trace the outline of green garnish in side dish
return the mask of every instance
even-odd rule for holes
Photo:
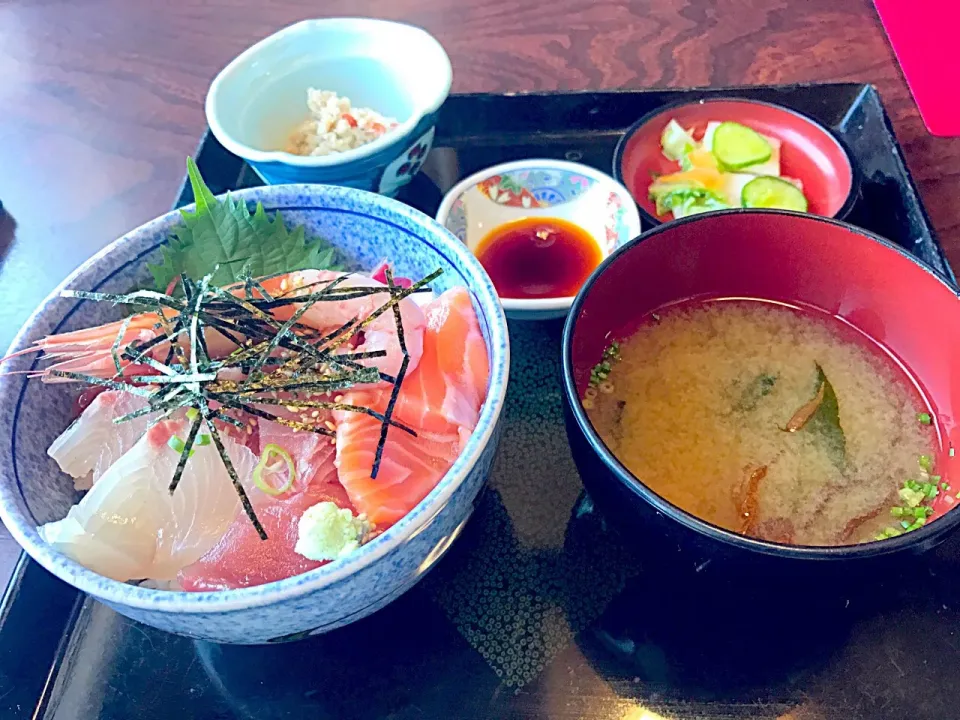
[[[761,373],[748,383],[741,392],[739,399],[734,406],[734,410],[740,412],[747,412],[755,410],[760,400],[771,393],[779,377],[778,375],[771,375],[767,373]]]
[[[683,186],[670,187],[665,185],[662,188],[652,189],[650,196],[655,201],[657,215],[662,215],[668,212],[680,210],[683,216],[712,211],[731,207],[720,196],[708,189]]]
[[[196,210],[190,211],[182,210],[183,224],[173,230],[169,243],[161,247],[163,264],[148,266],[154,278],[156,289],[164,293],[183,274],[196,282],[212,273],[209,285],[223,287],[248,277],[262,277],[303,269],[338,270],[336,250],[322,239],[306,239],[302,225],[289,232],[279,214],[267,214],[260,202],[252,214],[244,202],[236,200],[229,193],[222,201],[217,199],[205,184],[193,159],[187,158],[188,174],[196,201]]]
[[[917,419],[921,424],[928,425],[932,424],[932,418],[930,414],[925,412],[917,413]]]
[[[713,137],[713,153],[717,160],[724,169],[737,170],[768,161],[772,154],[772,148],[769,142],[753,129],[736,122],[722,122],[717,128]]]
[[[918,461],[921,477],[930,479],[919,480],[907,479],[897,493],[902,505],[890,508],[890,515],[899,520],[900,528],[892,527],[885,528],[874,537],[878,540],[882,540],[915,530],[925,525],[934,512],[931,503],[939,496],[940,492],[948,490],[949,486],[941,481],[941,475],[928,475],[933,466],[931,456],[921,455]]]
[[[782,176],[781,157],[783,143],[777,138],[765,135],[745,125],[736,122],[712,120],[708,122],[699,141],[694,138],[692,128],[684,128],[675,120],[670,120],[662,132],[660,140],[663,157],[679,166],[678,170],[655,175],[648,189],[648,198],[654,202],[657,216],[671,215],[676,220],[694,214],[739,207],[778,208],[799,211],[808,211],[802,181]]]
[[[663,130],[661,137],[661,147],[664,155],[669,159],[679,162],[691,151],[696,148],[697,144],[689,132],[682,127],[676,120],[671,119]]]
[[[771,208],[791,210],[803,212],[808,211],[808,202],[803,193],[791,182],[773,176],[760,176],[744,185],[741,194],[741,203],[744,208]]]

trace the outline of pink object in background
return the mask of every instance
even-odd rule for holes
[[[957,71],[957,30],[960,26],[960,3],[956,0],[874,0],[879,15],[925,124],[933,135],[944,137],[960,137],[960,75]]]

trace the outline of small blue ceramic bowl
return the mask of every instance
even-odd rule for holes
[[[438,41],[422,29],[408,25],[375,19],[336,18],[302,21],[273,34],[240,54],[219,73],[210,87],[205,106],[207,122],[214,135],[226,149],[246,160],[267,184],[300,183],[323,183],[369,190],[392,196],[417,173],[432,144],[437,113],[449,93],[452,80],[451,61]],[[310,87],[333,91],[350,99],[354,107],[368,107],[399,121],[400,125],[369,144],[341,153],[318,157],[297,156],[284,151],[292,131],[308,116],[307,92]]]
[[[430,218],[398,202],[366,192],[326,186],[290,185],[243,190],[234,196],[279,211],[289,226],[304,225],[308,235],[325,237],[341,251],[351,269],[370,269],[387,257],[400,275],[419,278],[441,267],[445,273],[431,285],[438,292],[457,285],[469,287],[487,345],[491,369],[487,397],[477,426],[456,462],[431,493],[398,523],[351,555],[304,574],[260,587],[205,593],[187,593],[148,589],[107,579],[57,553],[38,536],[36,525],[62,518],[77,499],[72,482],[45,453],[52,440],[69,425],[76,391],[10,374],[0,377],[0,466],[0,518],[20,545],[49,572],[129,617],[167,631],[218,642],[256,644],[321,633],[357,620],[379,609],[414,585],[440,558],[465,525],[488,473],[496,450],[509,366],[507,325],[493,285],[475,258],[456,238]],[[150,283],[147,263],[159,261],[159,249],[182,219],[179,212],[171,212],[123,236],[81,266],[38,308],[17,335],[10,350],[17,351],[48,334],[88,327],[118,319],[119,308],[59,296],[67,288],[121,293]],[[24,371],[36,366],[35,357],[24,356],[8,361],[3,370]]]

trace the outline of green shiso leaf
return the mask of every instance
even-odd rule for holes
[[[196,210],[182,210],[183,224],[175,229],[168,243],[162,247],[162,263],[149,266],[157,289],[164,292],[181,273],[196,281],[213,272],[210,283],[221,288],[249,276],[260,277],[304,269],[340,269],[335,249],[323,239],[306,239],[303,226],[288,230],[279,214],[268,215],[259,202],[252,214],[244,202],[235,199],[228,193],[223,200],[218,200],[205,184],[193,159],[187,158],[188,174],[196,201]]]

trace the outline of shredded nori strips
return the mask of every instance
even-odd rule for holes
[[[391,426],[416,437],[414,429],[391,418],[410,363],[399,303],[412,294],[428,290],[428,285],[443,272],[439,269],[406,289],[397,286],[388,268],[386,285],[338,287],[347,276],[295,288],[276,297],[267,292],[259,279],[248,277],[232,286],[242,297],[210,284],[213,273],[196,282],[181,275],[179,296],[144,290],[122,294],[64,290],[62,296],[155,311],[160,318],[155,325],[158,335],[147,341],[132,341],[121,350],[133,316],[124,319],[109,351],[117,373],[110,379],[76,372],[49,370],[49,375],[131,393],[146,399],[148,406],[114,419],[115,424],[152,414],[153,424],[186,407],[195,411],[168,489],[172,493],[177,489],[202,425],[206,426],[245,511],[262,540],[268,539],[224,446],[214,420],[242,429],[247,425],[228,412],[238,411],[303,431],[334,437],[335,432],[319,422],[300,422],[263,410],[261,405],[357,412],[376,418],[382,424],[370,477],[376,480]],[[338,352],[351,339],[389,310],[394,315],[402,361],[396,378],[357,361],[386,356],[386,351]],[[364,319],[354,318],[325,335],[299,321],[316,303],[349,300],[382,294],[389,297]],[[377,382],[392,384],[385,413],[354,404],[298,398],[299,393],[330,393]],[[205,330],[215,331],[238,347],[224,358],[212,359]],[[285,322],[278,321],[269,311],[291,305],[300,305]],[[234,368],[245,376],[243,380],[221,379],[221,372]],[[125,375],[121,359],[137,367],[140,373]],[[166,343],[167,350],[161,363],[154,354]],[[293,400],[276,395],[293,392]]]

